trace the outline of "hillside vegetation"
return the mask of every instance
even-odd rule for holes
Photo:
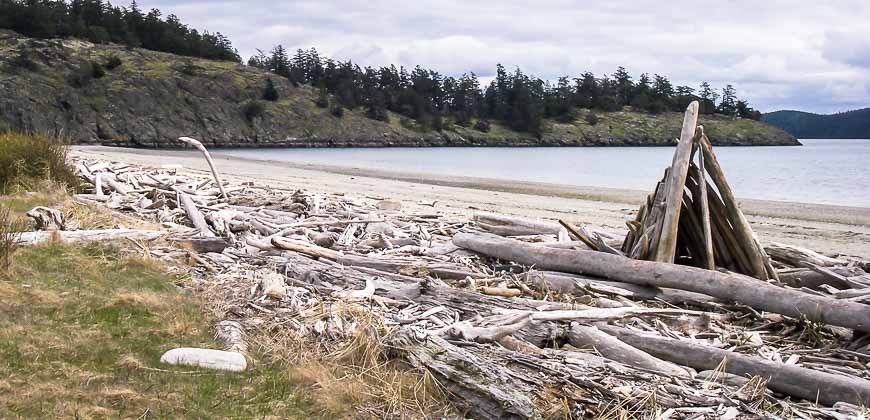
[[[492,120],[484,131],[476,118],[466,127],[446,119],[439,132],[416,120],[386,110],[383,120],[372,119],[364,106],[348,109],[337,106],[336,98],[306,84],[293,85],[290,80],[261,69],[229,61],[214,61],[110,44],[95,44],[81,40],[32,39],[10,31],[0,31],[0,129],[61,133],[75,143],[146,147],[180,147],[174,139],[183,135],[199,138],[210,145],[234,147],[296,146],[317,147],[374,146],[449,146],[472,145],[516,146],[555,145],[671,145],[679,132],[681,113],[671,112],[656,114],[630,112],[628,107],[616,112],[580,109],[572,119],[545,119],[540,133],[517,132]],[[798,144],[793,137],[779,129],[747,119],[736,119],[719,115],[702,115],[701,122],[715,143],[722,145],[775,145]]]
[[[766,123],[779,127],[799,138],[820,139],[870,139],[870,108],[866,108],[829,115],[823,115],[791,110],[778,111],[762,115],[762,120]]]

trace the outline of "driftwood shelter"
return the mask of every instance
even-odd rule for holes
[[[764,280],[777,278],[776,271],[740,209],[730,186],[702,126],[697,125],[699,102],[692,102],[686,111],[681,134],[672,162],[654,191],[640,208],[636,219],[628,223],[629,230],[621,249],[626,256],[636,259],[664,262],[675,262],[713,270],[718,267]]]

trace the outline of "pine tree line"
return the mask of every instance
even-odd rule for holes
[[[561,77],[553,84],[524,73],[518,68],[510,73],[501,64],[497,65],[495,79],[485,88],[473,72],[456,77],[444,76],[436,71],[418,66],[411,70],[393,65],[378,68],[358,66],[351,61],[337,61],[320,55],[316,49],[299,50],[291,57],[283,46],[278,45],[267,54],[260,50],[248,60],[248,65],[268,70],[287,78],[295,84],[309,84],[322,90],[321,96],[330,93],[343,106],[348,108],[365,107],[370,118],[385,119],[387,110],[416,120],[429,128],[441,129],[445,117],[459,125],[468,126],[474,119],[497,120],[515,130],[540,134],[544,118],[551,118],[561,122],[570,122],[578,117],[578,110],[582,108],[607,112],[620,110],[627,106],[647,112],[683,111],[692,100],[699,100],[703,114],[717,113],[735,117],[758,119],[761,113],[752,109],[745,100],[738,99],[734,87],[729,84],[719,93],[704,81],[697,90],[688,86],[673,86],[666,76],[641,74],[636,83],[624,67],[619,67],[612,75],[597,77],[589,71],[575,78]]]
[[[130,7],[116,7],[101,0],[0,0],[0,28],[13,30],[27,36],[39,38],[54,38],[71,37],[85,39],[95,43],[115,43],[186,56],[240,62],[240,57],[228,38],[219,33],[200,32],[185,25],[173,14],[164,19],[160,11],[155,8],[144,14],[134,1]]]

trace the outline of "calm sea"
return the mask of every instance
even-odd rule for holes
[[[572,185],[651,190],[662,175],[663,169],[670,164],[674,149],[670,147],[579,147],[575,148],[373,148],[325,149],[250,149],[222,150],[221,153],[250,158],[444,175],[456,175]],[[803,147],[717,147],[716,153],[737,196],[746,198],[870,207],[870,140],[820,140],[806,139]]]

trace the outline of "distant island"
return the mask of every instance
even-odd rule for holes
[[[642,74],[636,80],[621,66],[611,75],[596,76],[588,72],[573,78],[566,76],[553,83],[497,65],[494,79],[484,88],[473,72],[454,77],[418,66],[411,70],[394,66],[372,68],[322,57],[315,49],[299,50],[292,56],[280,45],[249,58],[246,66],[228,39],[219,33],[193,31],[171,14],[164,19],[156,8],[145,14],[133,3],[129,8],[93,1],[98,7],[80,8],[72,2],[0,2],[0,31],[0,129],[62,133],[76,143],[145,147],[179,147],[173,140],[181,135],[196,137],[212,145],[232,147],[473,146],[645,146],[674,144],[684,109],[691,100],[701,102],[701,122],[716,145],[800,145],[796,138],[780,129],[757,121],[762,117],[728,85],[719,92],[705,82],[698,88],[672,85],[666,76]]]
[[[807,139],[870,139],[870,108],[854,110],[828,115],[824,115],[792,110],[785,110],[764,114],[761,121],[781,128],[798,138]]]

